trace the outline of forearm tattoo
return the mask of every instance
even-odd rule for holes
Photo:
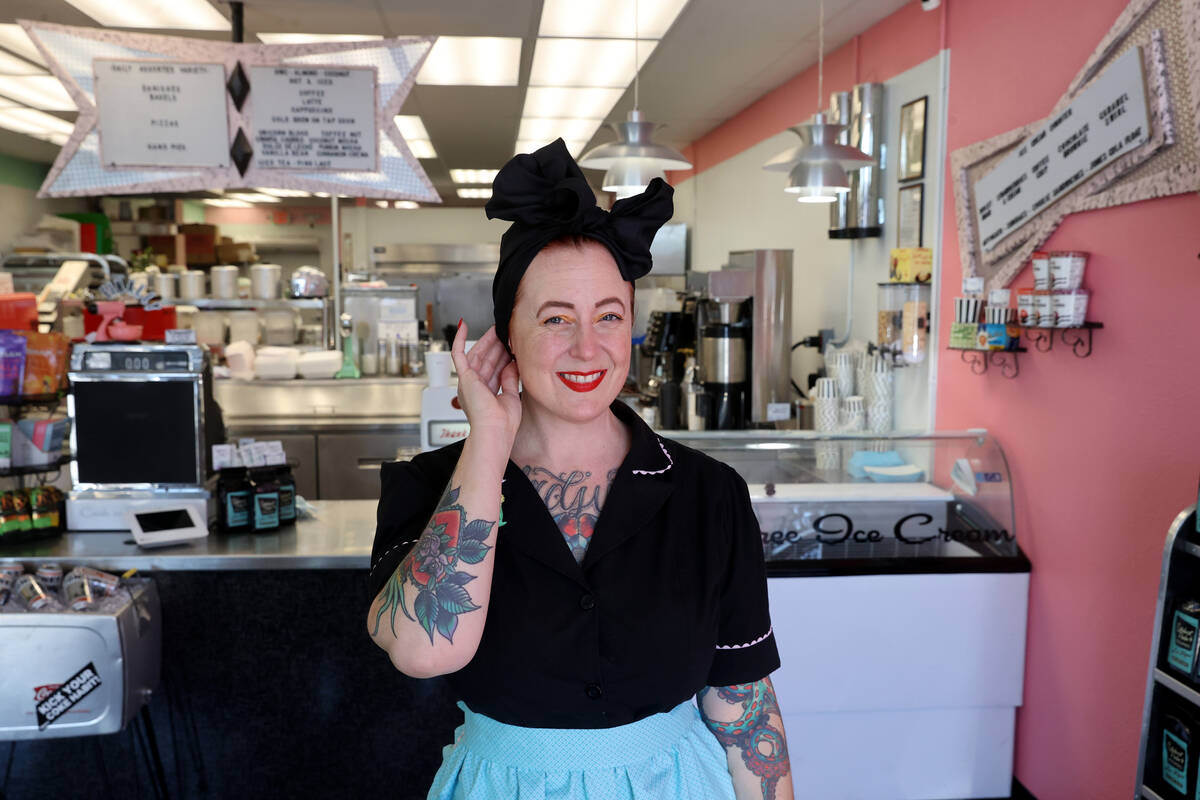
[[[706,724],[723,746],[740,750],[742,760],[750,772],[760,779],[764,800],[774,800],[778,781],[790,772],[790,763],[783,731],[769,724],[771,715],[780,716],[779,708],[771,684],[765,679],[758,682],[721,687],[704,687],[698,695],[702,715]],[[710,719],[704,712],[703,700],[711,691],[716,691],[720,699],[731,705],[741,705],[742,713],[735,719],[728,722]]]
[[[589,486],[587,482],[593,473],[579,470],[555,474],[546,468],[526,464],[522,469],[537,493],[543,500],[577,562],[582,562],[608,492],[618,470],[609,471],[606,484]]]
[[[466,587],[476,576],[459,569],[460,565],[481,563],[491,547],[484,543],[496,523],[480,519],[468,520],[464,508],[458,504],[459,488],[447,488],[428,524],[413,548],[401,562],[385,586],[371,636],[377,636],[383,615],[389,615],[389,623],[394,637],[397,608],[409,619],[418,622],[434,644],[434,631],[452,643],[460,614],[479,609]],[[416,588],[414,606],[415,616],[410,612],[405,599],[405,585]]]

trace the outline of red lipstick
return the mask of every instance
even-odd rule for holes
[[[587,372],[560,372],[556,373],[560,380],[570,389],[577,392],[588,392],[593,390],[601,384],[606,374],[607,370],[596,370]]]

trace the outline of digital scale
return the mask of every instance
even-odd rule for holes
[[[205,349],[196,345],[136,343],[76,344],[70,359],[68,409],[71,416],[72,488],[67,497],[67,528],[78,531],[142,530],[138,543],[165,544],[206,535],[213,505],[207,457],[211,444],[225,439],[220,410],[213,399],[211,367]],[[155,512],[174,514],[174,522],[183,523],[179,513],[188,515],[188,525],[163,528],[164,519],[152,516]],[[145,524],[138,524],[141,515],[150,515]]]

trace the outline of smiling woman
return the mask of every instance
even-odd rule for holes
[[[514,221],[503,238],[493,294],[496,324],[465,354],[466,327],[460,323],[452,350],[470,433],[464,442],[384,467],[370,582],[369,634],[401,671],[418,678],[444,674],[460,697],[464,720],[428,794],[432,798],[619,797],[633,800],[791,798],[790,767],[779,712],[768,676],[779,664],[768,611],[763,552],[746,485],[730,468],[656,434],[617,398],[629,371],[633,280],[649,272],[652,236],[672,214],[671,188],[658,178],[641,194],[602,211],[561,139],[529,155],[516,156],[497,176],[488,215]]]

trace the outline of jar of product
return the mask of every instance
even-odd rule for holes
[[[877,333],[876,344],[881,348],[887,348],[898,344],[901,335],[903,306],[905,294],[905,285],[893,283],[878,283]]]
[[[1162,727],[1162,745],[1161,778],[1168,786],[1189,797],[1188,787],[1189,765],[1193,753],[1190,753],[1191,727],[1181,719],[1172,715],[1164,715]]]
[[[1037,318],[1037,326],[1043,328],[1050,328],[1055,327],[1055,321],[1053,299],[1053,295],[1050,289],[1042,290],[1034,290],[1034,307]]]
[[[1034,289],[1030,288],[1022,288],[1017,290],[1017,323],[1022,326],[1029,327],[1037,327],[1037,313],[1034,300]]]
[[[221,470],[218,482],[219,523],[222,530],[230,533],[250,531],[252,519],[252,500],[253,488],[248,478],[246,468],[236,467]]]
[[[296,505],[295,501],[296,491],[295,483],[290,466],[284,465],[276,468],[275,479],[278,485],[279,501],[279,526],[285,526],[294,524],[296,520]]]
[[[279,502],[279,485],[275,477],[274,468],[251,469],[249,479],[253,486],[252,505],[252,529],[255,534],[277,530],[280,525]]]
[[[927,353],[931,286],[927,284],[910,284],[903,287],[905,293],[902,309],[901,342],[900,342],[902,358],[909,364],[921,363],[925,360]]]
[[[1052,289],[1077,289],[1081,287],[1088,258],[1088,253],[1081,251],[1058,251],[1050,253],[1050,272]]]
[[[1034,278],[1034,289],[1043,290],[1047,290],[1052,288],[1052,284],[1050,258],[1050,253],[1041,251],[1037,251],[1032,254],[1031,259],[1032,270]]]

